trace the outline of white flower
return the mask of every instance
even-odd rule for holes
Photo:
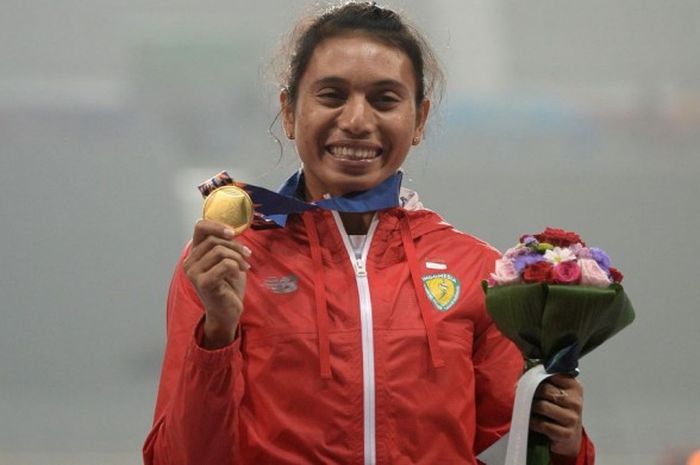
[[[557,247],[546,251],[543,258],[548,262],[554,265],[564,262],[576,260],[576,255],[568,248],[564,248]]]

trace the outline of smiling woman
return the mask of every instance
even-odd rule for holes
[[[485,311],[480,283],[492,270],[499,253],[479,239],[457,231],[419,203],[416,193],[400,188],[400,168],[412,146],[419,144],[429,115],[431,90],[441,75],[424,40],[394,12],[371,3],[353,2],[332,9],[299,27],[280,99],[285,133],[294,140],[303,166],[285,185],[280,195],[292,197],[297,204],[334,196],[336,208],[311,207],[289,215],[275,228],[248,230],[238,236],[224,225],[204,220],[198,222],[173,276],[168,302],[168,338],[153,428],[144,446],[145,464],[399,464],[476,463],[476,456],[508,431],[515,382],[523,367],[518,350],[500,334]],[[540,389],[532,429],[549,436],[555,463],[593,464],[593,448],[581,428],[582,387],[575,379],[559,375]]]
[[[336,196],[372,188],[396,172],[402,165],[412,144],[417,144],[422,137],[431,102],[425,98],[417,102],[416,78],[412,63],[406,54],[380,40],[364,34],[346,34],[324,40],[317,46],[300,81],[296,101],[292,101],[288,90],[281,93],[285,132],[297,139],[297,149],[304,166],[306,192],[309,199],[318,199],[327,193]]]

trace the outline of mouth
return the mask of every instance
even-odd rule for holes
[[[336,144],[326,146],[326,152],[336,160],[355,162],[369,162],[381,156],[382,152],[382,148],[371,146],[343,145]]]

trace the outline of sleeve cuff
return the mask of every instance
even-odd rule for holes
[[[218,370],[229,366],[239,352],[240,348],[240,337],[236,337],[230,345],[217,349],[209,350],[202,347],[203,329],[204,317],[202,317],[196,327],[188,349],[187,358],[193,362],[198,367],[209,370]]]
[[[552,465],[592,465],[594,462],[594,457],[595,453],[593,444],[587,435],[585,429],[582,431],[582,437],[581,444],[578,455],[575,457],[568,457],[559,455],[551,452],[550,455]]]

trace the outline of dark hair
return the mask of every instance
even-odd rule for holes
[[[291,104],[296,102],[299,83],[316,48],[323,40],[349,32],[359,32],[380,40],[403,51],[412,62],[416,80],[416,103],[420,103],[426,96],[430,96],[437,89],[441,95],[444,80],[442,71],[434,53],[423,36],[416,29],[401,18],[399,14],[389,9],[377,6],[375,2],[349,2],[332,8],[317,16],[302,20],[293,31],[289,47],[291,52],[281,76],[283,88],[287,90]]]

